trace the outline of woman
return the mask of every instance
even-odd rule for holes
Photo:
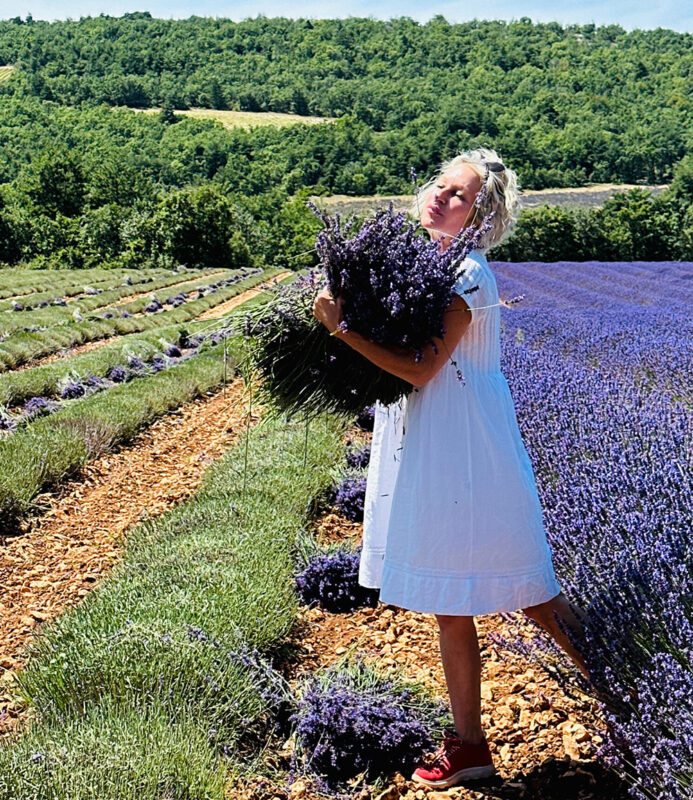
[[[421,224],[444,250],[461,230],[478,225],[493,210],[492,225],[460,266],[453,300],[444,314],[445,333],[436,350],[429,344],[418,364],[410,350],[379,345],[352,331],[334,334],[378,366],[410,382],[414,388],[402,402],[385,407],[377,403],[368,477],[359,583],[379,590],[381,602],[436,615],[441,653],[457,736],[445,736],[430,765],[419,764],[411,779],[441,789],[466,778],[488,777],[496,772],[481,724],[480,689],[481,664],[474,615],[521,609],[551,633],[588,678],[585,662],[554,618],[554,611],[568,627],[579,629],[581,624],[556,581],[532,468],[520,434],[508,384],[500,369],[500,303],[495,279],[483,252],[507,236],[516,219],[518,200],[516,176],[491,149],[464,152],[442,165],[438,175],[418,192],[414,202]],[[333,298],[327,288],[315,298],[313,314],[333,333],[342,319],[342,298]]]

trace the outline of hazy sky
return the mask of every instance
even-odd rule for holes
[[[564,24],[604,24],[617,23],[627,30],[638,28],[650,29],[660,27],[693,33],[693,4],[688,0],[664,0],[660,2],[640,0],[584,0],[579,3],[558,3],[554,0],[487,0],[483,3],[447,1],[423,3],[418,0],[385,0],[376,6],[365,0],[303,0],[289,4],[284,0],[240,0],[233,2],[218,0],[0,0],[0,19],[31,14],[36,19],[48,20],[97,16],[102,13],[117,17],[129,11],[147,10],[154,16],[164,18],[186,18],[192,15],[223,17],[237,21],[258,15],[321,18],[356,16],[384,19],[406,15],[423,23],[436,14],[442,14],[450,22],[460,22],[473,19],[517,19],[524,15],[536,22],[557,21]]]

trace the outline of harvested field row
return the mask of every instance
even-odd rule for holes
[[[263,292],[268,286],[276,284],[295,274],[292,270],[287,270],[272,277],[269,281],[262,283],[259,287],[248,290],[241,295],[235,297],[220,305],[201,314],[197,319],[201,321],[218,318],[223,316],[228,312],[252,298]]]
[[[193,493],[199,487],[204,470],[232,444],[240,430],[250,421],[253,425],[259,418],[255,413],[249,418],[242,380],[236,379],[224,389],[189,403],[154,423],[130,445],[103,456],[86,467],[82,476],[66,484],[56,493],[42,495],[38,500],[45,513],[33,519],[22,536],[0,540],[0,735],[16,728],[20,710],[15,706],[8,707],[8,698],[2,694],[2,684],[22,665],[22,653],[42,623],[78,603],[108,572],[120,555],[124,533],[131,525],[160,515]]]
[[[17,333],[0,343],[0,372],[10,370],[72,346],[96,340],[108,339],[114,335],[141,332],[165,325],[189,322],[208,309],[254,286],[259,282],[278,273],[280,269],[273,269],[261,274],[251,276],[214,294],[205,296],[178,307],[141,318],[86,319],[80,322],[68,322],[42,331],[26,333]]]

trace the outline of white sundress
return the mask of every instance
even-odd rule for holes
[[[363,538],[358,580],[361,586],[380,589],[380,601],[423,613],[474,615],[516,610],[549,600],[562,591],[555,576],[531,462],[523,444],[508,383],[500,368],[500,307],[495,278],[482,251],[472,251],[461,264],[454,290],[468,302],[473,319],[452,354],[466,381],[461,383],[449,359],[430,381],[389,406],[376,403],[364,509]]]

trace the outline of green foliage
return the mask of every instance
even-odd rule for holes
[[[627,192],[617,193],[605,202],[603,206],[592,209],[544,206],[524,211],[520,216],[514,233],[507,241],[490,251],[494,260],[522,261],[591,260],[693,260],[693,218],[689,203],[671,192],[654,198],[650,192],[635,188]]]
[[[252,264],[251,253],[237,223],[238,211],[214,183],[201,186],[187,188],[172,192],[165,197],[151,219],[151,224],[156,232],[153,246],[161,253],[188,267],[205,267],[238,268]]]

